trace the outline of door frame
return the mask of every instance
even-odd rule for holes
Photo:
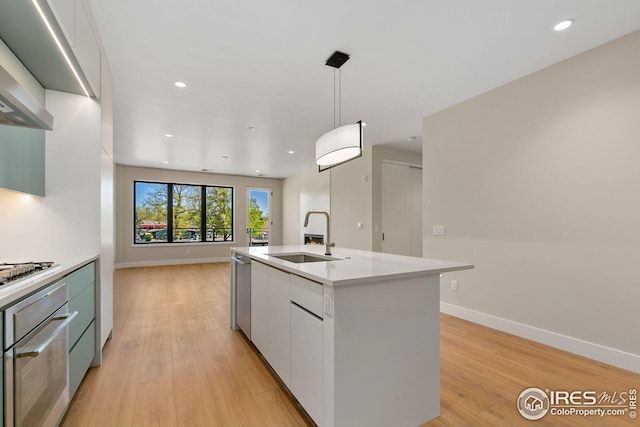
[[[273,188],[269,187],[265,187],[247,186],[245,199],[246,205],[245,212],[246,224],[247,224],[245,233],[246,245],[248,246],[252,246],[252,242],[251,237],[249,232],[250,226],[250,216],[249,212],[250,200],[250,195],[252,191],[258,191],[267,193],[267,208],[269,216],[268,226],[269,238],[266,245],[269,245],[269,241],[271,233],[273,227],[272,206],[273,192]]]

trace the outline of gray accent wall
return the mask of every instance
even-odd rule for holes
[[[640,250],[640,31],[616,40],[424,118],[423,140],[424,202],[424,256],[475,263],[475,270],[442,275],[441,285],[442,302],[625,353],[640,356],[638,333],[640,322],[640,275],[637,268]],[[446,235],[438,238],[431,233],[433,225],[445,225]],[[459,292],[451,291],[450,279],[458,280]]]

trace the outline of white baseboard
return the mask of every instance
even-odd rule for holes
[[[139,267],[165,266],[172,265],[196,264],[203,263],[229,262],[231,257],[217,257],[215,258],[185,259],[163,260],[142,261],[132,262],[126,262],[114,264],[116,269]]]
[[[440,307],[441,312],[511,334],[560,349],[586,357],[640,374],[640,356],[579,339],[498,317],[447,303],[441,302]]]

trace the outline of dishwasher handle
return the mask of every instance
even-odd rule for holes
[[[235,257],[231,257],[231,260],[241,265],[246,265],[251,264],[251,259],[249,258],[237,257],[233,256]]]

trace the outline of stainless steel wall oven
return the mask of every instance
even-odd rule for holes
[[[5,398],[5,427],[56,426],[69,403],[68,358],[68,325],[78,312],[68,313],[68,295],[66,281],[63,279],[28,297],[5,310],[5,335],[4,356],[5,378],[4,382]]]

